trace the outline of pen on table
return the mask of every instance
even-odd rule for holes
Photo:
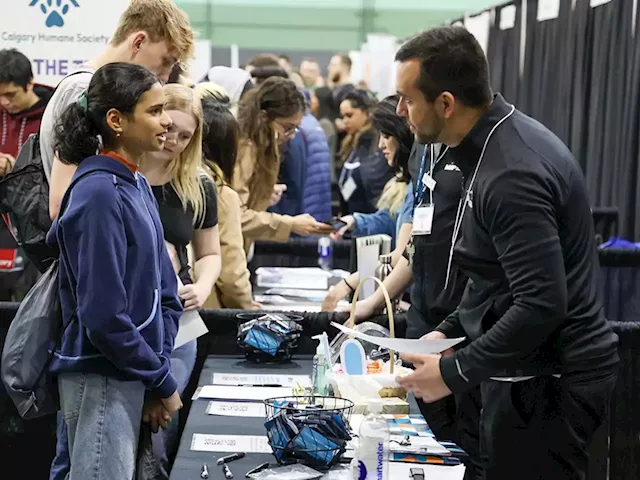
[[[225,478],[229,480],[234,478],[233,474],[230,469],[228,465],[225,463],[223,463],[222,466],[223,471],[225,476]]]
[[[250,475],[257,473],[268,468],[269,468],[270,464],[269,461],[258,466],[251,470],[246,473],[246,478],[250,478]]]
[[[200,477],[203,479],[208,479],[209,475],[208,468],[206,464],[203,464],[201,471]]]
[[[217,461],[217,465],[220,465],[234,461],[242,458],[246,456],[244,452],[239,452],[223,457],[219,458]]]

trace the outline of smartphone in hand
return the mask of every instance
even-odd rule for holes
[[[326,222],[322,222],[324,223],[331,226],[334,232],[339,230],[347,224],[339,218],[341,217],[333,217],[330,221]]]

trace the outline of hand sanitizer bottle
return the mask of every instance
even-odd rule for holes
[[[329,362],[325,354],[326,350],[325,339],[323,337],[326,333],[312,337],[320,341],[317,347],[316,353],[313,358],[312,381],[314,394],[323,396],[328,395],[328,388],[327,373],[329,369]]]

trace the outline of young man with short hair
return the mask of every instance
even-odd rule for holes
[[[80,96],[88,87],[94,72],[104,65],[117,62],[134,63],[145,67],[158,76],[160,80],[167,82],[174,66],[179,62],[187,60],[193,53],[195,36],[186,14],[171,0],[133,0],[122,15],[114,35],[106,49],[100,54],[80,68],[81,73],[69,76],[61,81],[45,112],[41,127],[40,145],[43,164],[50,186],[50,215],[52,219],[57,216],[63,196],[78,166],[66,164],[57,157],[54,148],[54,129],[63,111],[72,103],[77,101]],[[56,455],[50,473],[50,480],[64,480],[69,470],[69,455],[64,420],[58,414],[58,441]]]
[[[585,479],[588,465],[587,449],[596,429],[602,424],[617,375],[617,339],[605,317],[598,290],[598,261],[592,217],[583,173],[570,151],[552,132],[491,92],[486,56],[474,36],[462,27],[442,27],[427,31],[404,44],[397,54],[398,67],[397,90],[402,97],[398,108],[422,143],[443,142],[464,177],[464,189],[455,220],[445,286],[451,285],[450,272],[457,267],[470,279],[457,310],[424,338],[437,339],[467,337],[467,345],[440,355],[404,355],[416,367],[416,372],[399,380],[400,384],[430,403],[453,393],[465,392],[480,384],[482,400],[480,440],[487,480]]]
[[[31,134],[39,131],[44,110],[52,94],[53,88],[35,83],[31,63],[27,57],[16,49],[0,50],[0,176],[3,177],[12,170],[19,152]],[[16,242],[6,225],[0,219],[0,301],[20,301],[38,278],[37,270],[18,249]]]
[[[31,134],[38,132],[44,111],[53,91],[51,87],[46,86],[35,83],[30,60],[23,54],[15,49],[0,50],[0,115],[0,176],[3,176],[10,171],[21,148]]]
[[[188,59],[193,53],[195,37],[187,16],[172,0],[133,0],[121,17],[119,24],[106,50],[80,68],[81,72],[63,79],[48,105],[42,121],[40,143],[43,164],[50,184],[50,214],[53,219],[57,215],[63,195],[76,169],[75,165],[66,165],[55,156],[54,147],[54,128],[61,114],[70,103],[75,102],[88,87],[94,72],[107,63],[121,62],[134,63],[145,67],[155,74],[163,81],[167,81],[174,65],[179,62]]]

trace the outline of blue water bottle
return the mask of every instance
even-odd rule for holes
[[[318,241],[318,252],[319,256],[318,260],[318,264],[321,269],[327,271],[332,271],[332,256],[331,239],[328,237],[321,237]]]

